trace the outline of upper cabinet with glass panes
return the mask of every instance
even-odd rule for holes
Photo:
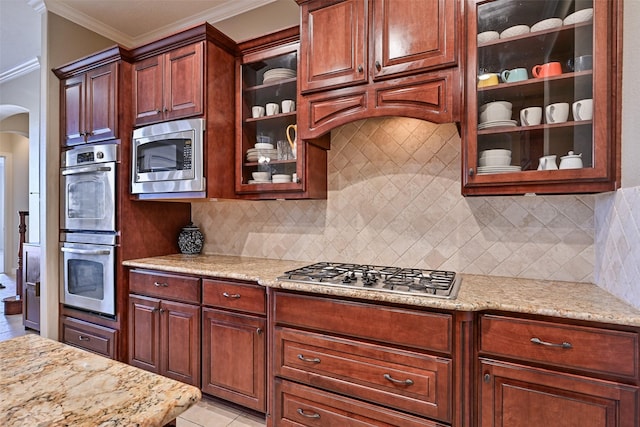
[[[620,54],[617,31],[621,15],[620,5],[614,0],[501,0],[491,1],[467,0],[467,55],[465,85],[466,116],[463,139],[463,191],[464,195],[546,193],[586,193],[612,190],[619,186],[619,137],[620,89]]]

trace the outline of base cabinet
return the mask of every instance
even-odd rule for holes
[[[638,399],[638,388],[626,385],[574,375],[560,373],[513,364],[481,359],[480,368],[482,383],[480,388],[479,427],[501,426],[518,427],[541,426],[568,427],[572,426],[589,427],[637,427],[638,417],[636,406]]]
[[[505,426],[514,427],[537,426],[572,427],[637,427],[640,416],[640,334],[629,328],[616,329],[594,325],[560,323],[543,318],[533,319],[496,314],[484,314],[479,317],[478,407],[478,425],[482,427]]]
[[[132,270],[129,276],[130,288],[135,294],[129,294],[129,364],[199,387],[200,383],[200,314],[201,310],[199,304],[201,291],[200,278],[175,275],[143,270]]]
[[[259,285],[234,283],[223,281],[204,279],[203,283],[202,342],[202,391],[221,398],[260,412],[266,412],[266,332],[267,326],[265,300],[265,289]]]
[[[61,316],[61,342],[113,359],[114,359],[117,353],[117,331],[113,329],[98,325],[78,319],[65,316]]]

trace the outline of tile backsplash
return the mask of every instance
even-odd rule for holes
[[[596,199],[595,211],[596,231],[595,283],[639,309],[640,309],[640,187],[622,188],[616,192],[599,195]]]
[[[314,262],[319,260],[448,269],[460,272],[541,279],[593,282],[594,262],[594,216],[595,196],[583,195],[496,197],[462,197],[460,178],[460,138],[454,124],[439,125],[414,119],[393,117],[362,120],[345,125],[332,131],[332,147],[329,153],[328,200],[278,201],[217,201],[192,204],[192,218],[205,234],[204,253],[287,259]]]

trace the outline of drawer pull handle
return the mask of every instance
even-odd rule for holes
[[[390,374],[384,374],[384,378],[387,380],[397,384],[400,384],[409,386],[414,384],[414,383],[411,379],[401,380],[394,379]]]
[[[312,418],[316,419],[320,418],[320,414],[313,412],[315,413],[311,413],[307,414],[302,408],[298,408],[297,411],[297,413],[307,418]]]
[[[530,339],[531,343],[552,347],[559,347],[564,349],[568,349],[572,348],[572,344],[568,342],[564,342],[560,344],[547,342],[540,339],[536,337]]]
[[[90,341],[90,338],[82,335],[79,335],[78,337],[79,341]]]
[[[298,354],[297,357],[300,360],[306,362],[315,363],[319,363],[322,361],[318,358],[305,358],[302,354]]]
[[[241,297],[241,295],[239,294],[230,294],[226,292],[223,292],[223,296],[226,298],[230,298],[237,299]]]
[[[154,282],[154,286],[159,287],[168,287],[168,284],[163,282],[163,283],[158,282]]]

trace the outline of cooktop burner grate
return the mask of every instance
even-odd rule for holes
[[[456,298],[461,280],[455,272],[440,270],[431,270],[357,264],[321,262],[286,272],[277,280],[354,288],[361,288],[387,292],[414,295],[420,295],[451,299]]]

